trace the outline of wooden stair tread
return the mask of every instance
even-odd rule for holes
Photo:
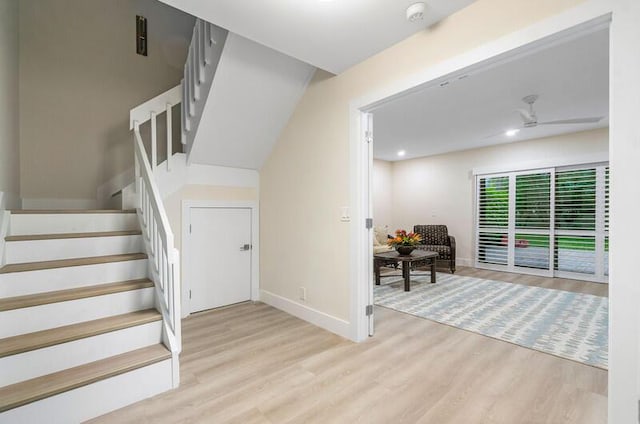
[[[5,237],[5,241],[21,241],[44,240],[62,239],[85,238],[110,237],[140,235],[143,233],[139,230],[128,230],[126,231],[114,231],[96,232],[74,233],[47,234],[25,235],[14,235]]]
[[[91,210],[71,209],[63,210],[59,210],[31,209],[22,209],[20,210],[10,210],[10,214],[114,214],[119,213],[128,214],[137,212],[133,209],[122,210],[114,209]]]
[[[148,256],[144,253],[130,253],[128,254],[124,254],[100,256],[93,257],[77,258],[48,261],[8,264],[1,268],[0,269],[0,274],[15,272],[22,272],[49,269],[99,264],[144,259]]]
[[[104,295],[153,287],[153,281],[146,279],[141,279],[112,283],[89,286],[70,289],[5,298],[0,300],[0,311],[10,310],[41,305]]]
[[[40,400],[105,379],[171,358],[171,353],[162,345],[158,344],[83,365],[18,383],[0,388],[0,413],[38,400]]]
[[[68,342],[114,331],[158,321],[162,319],[161,313],[154,309],[149,309],[125,314],[108,317],[31,333],[0,339],[0,358]]]

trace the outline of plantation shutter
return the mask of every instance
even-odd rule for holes
[[[608,275],[609,225],[609,168],[605,164],[579,167],[551,168],[545,170],[514,172],[496,175],[477,175],[476,210],[476,266],[485,268],[543,275],[585,279],[593,281],[605,281]]]
[[[484,177],[478,179],[478,203],[477,260],[483,263],[507,265],[508,256],[507,247],[507,232],[509,220],[509,176],[499,176],[497,177]]]
[[[555,269],[559,271],[589,274],[595,274],[596,210],[596,168],[556,171],[555,216]]]
[[[551,172],[515,175],[515,232],[514,255],[514,266],[519,267],[542,269],[549,269],[550,258],[549,249],[549,237],[551,210]]]

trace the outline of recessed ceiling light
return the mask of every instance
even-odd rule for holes
[[[520,130],[518,129],[509,129],[511,130],[507,130],[505,133],[506,136],[512,137],[519,133]]]
[[[399,150],[397,153],[398,156],[401,157],[405,156],[406,152],[405,150]]]

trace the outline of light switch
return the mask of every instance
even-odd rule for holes
[[[350,222],[351,218],[350,219],[350,214],[349,207],[344,206],[346,207],[341,207],[340,216],[340,221],[343,222]]]

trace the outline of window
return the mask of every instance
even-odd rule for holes
[[[608,275],[608,255],[609,171],[606,165],[564,168],[554,168],[477,177],[476,262],[477,267],[553,276],[560,276],[605,282]]]

